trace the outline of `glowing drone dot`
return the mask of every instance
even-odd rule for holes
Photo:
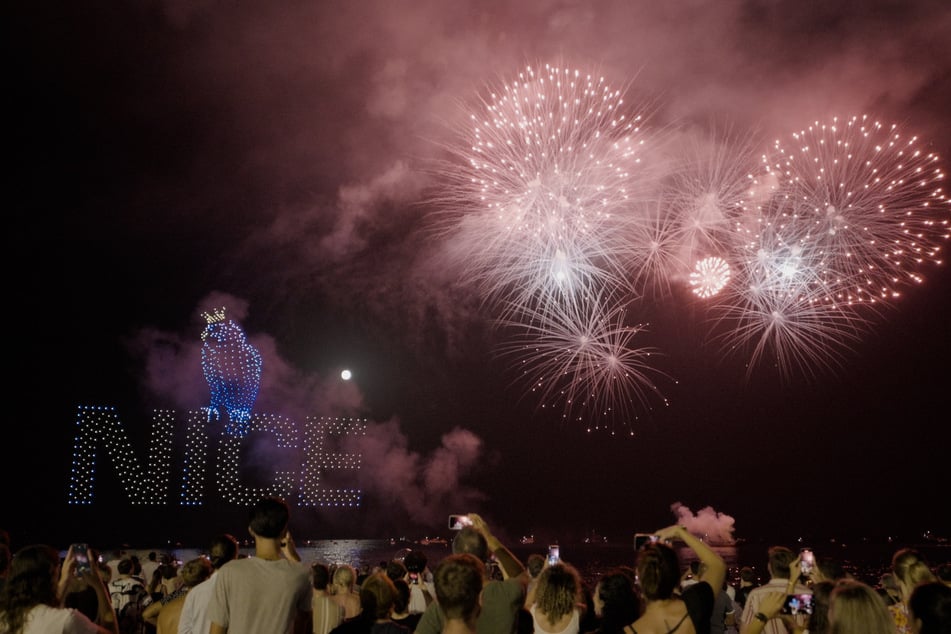
[[[346,381],[351,379],[352,375],[351,371],[347,369],[346,369],[342,371],[340,375],[342,379]]]

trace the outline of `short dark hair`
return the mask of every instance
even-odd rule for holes
[[[120,574],[131,574],[134,569],[134,561],[130,558],[122,558],[117,565],[117,569]]]
[[[425,569],[428,562],[428,558],[424,552],[417,550],[413,550],[406,554],[403,562],[408,572],[413,573],[421,573]]]
[[[544,567],[546,561],[544,556],[538,553],[531,553],[526,560],[526,567],[531,577],[537,577]]]
[[[443,558],[437,567],[434,577],[434,584],[438,602],[448,618],[463,619],[467,620],[477,613],[484,579],[484,563],[471,553],[458,553]]]
[[[768,566],[771,577],[787,579],[791,576],[790,563],[795,560],[795,555],[789,548],[782,546],[773,546],[768,549]]]
[[[915,619],[920,619],[922,623],[921,634],[939,634],[943,632],[948,632],[951,625],[951,588],[940,581],[919,583],[913,590],[908,601],[909,610]]]
[[[285,501],[278,497],[267,497],[257,502],[251,509],[249,516],[249,526],[253,533],[264,538],[275,539],[281,538],[286,532],[290,516],[289,507]]]
[[[311,565],[312,573],[312,580],[314,588],[320,590],[325,590],[330,582],[331,576],[329,566],[320,562],[316,562]]]
[[[388,562],[385,568],[386,575],[393,581],[404,577],[407,573],[407,567],[400,561],[395,559]]]
[[[488,545],[484,536],[481,532],[472,526],[466,526],[459,530],[453,540],[452,546],[453,554],[471,554],[481,561],[486,562],[489,556]]]
[[[228,533],[222,533],[211,538],[211,547],[208,551],[209,557],[212,566],[217,570],[233,559],[237,559],[239,550],[238,541],[234,536]]]
[[[392,580],[384,573],[376,573],[369,576],[362,584],[360,590],[360,601],[363,612],[373,615],[377,619],[388,619],[395,600],[397,591]]]

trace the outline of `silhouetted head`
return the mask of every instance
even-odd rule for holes
[[[326,590],[326,589],[330,582],[331,578],[329,566],[321,562],[316,562],[311,565],[313,587],[318,590]]]
[[[531,553],[526,560],[526,567],[531,577],[536,578],[541,572],[544,567],[546,561],[544,556],[538,553]]]
[[[197,557],[185,563],[182,568],[181,575],[184,585],[189,588],[193,587],[210,577],[214,570],[213,566],[210,560],[204,557]]]
[[[771,577],[777,579],[789,579],[790,575],[790,563],[795,560],[796,556],[789,548],[782,546],[774,546],[769,548],[768,553],[768,567]]]
[[[396,595],[394,599],[394,612],[401,614],[407,612],[410,600],[411,592],[410,586],[404,578],[394,579],[393,581],[396,591]]]
[[[383,572],[371,574],[363,581],[360,591],[360,599],[361,607],[364,613],[371,614],[377,619],[385,619],[389,618],[397,592],[392,580]]]
[[[635,592],[634,577],[634,570],[615,568],[601,577],[596,586],[594,596],[594,603],[596,611],[601,618],[602,631],[621,631],[624,626],[631,623],[637,619],[639,611],[639,600]]]
[[[134,570],[134,561],[130,558],[122,558],[117,565],[117,570],[119,574],[123,574],[128,575],[132,574]]]
[[[481,608],[481,596],[484,574],[484,561],[470,553],[457,553],[443,558],[437,566],[434,576],[434,584],[438,602],[448,618],[469,621],[477,617]]]
[[[486,562],[489,557],[488,546],[484,535],[478,530],[471,526],[466,526],[459,530],[453,540],[452,549],[454,554],[472,554],[482,562]]]
[[[408,572],[413,573],[421,573],[425,569],[428,562],[428,558],[424,552],[417,550],[413,550],[405,555],[403,562]]]
[[[931,581],[917,585],[912,592],[908,604],[911,622],[918,625],[917,634],[946,634],[951,631],[951,588],[940,581]]]
[[[395,559],[388,562],[385,567],[386,575],[392,580],[404,578],[408,571],[405,563]]]
[[[662,542],[646,543],[638,552],[636,568],[638,581],[643,597],[648,601],[669,599],[680,585],[680,566],[676,553],[672,547]]]
[[[251,509],[249,516],[249,527],[253,534],[267,539],[280,539],[286,534],[290,515],[288,505],[283,499],[276,497],[267,497],[257,502]]]
[[[881,634],[891,634],[895,632],[895,622],[879,593],[866,584],[854,579],[843,579],[836,582],[831,594],[829,613],[830,633],[835,634],[844,633]]]
[[[211,541],[209,552],[209,558],[215,570],[219,569],[226,563],[237,558],[240,551],[237,539],[231,535],[226,533],[217,535]]]

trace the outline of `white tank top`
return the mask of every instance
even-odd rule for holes
[[[573,610],[571,619],[565,628],[557,632],[550,632],[542,627],[537,619],[534,604],[530,608],[530,612],[532,616],[535,634],[579,634],[580,628],[580,613],[578,609]]]

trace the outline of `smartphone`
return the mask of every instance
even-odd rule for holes
[[[560,550],[559,545],[550,545],[548,549],[548,557],[547,562],[549,566],[559,563],[560,559]]]
[[[417,585],[419,584],[419,574],[417,573],[410,573],[409,578],[410,576],[410,584]]]
[[[787,595],[781,610],[782,614],[795,615],[812,615],[814,605],[812,594],[804,593],[800,594],[793,594]]]
[[[811,573],[815,565],[815,557],[813,551],[807,547],[800,550],[800,568],[802,576],[809,576]]]
[[[76,543],[71,546],[75,563],[75,575],[78,577],[92,569],[87,555],[88,547],[85,543]]]
[[[454,530],[459,530],[466,526],[470,526],[472,523],[468,515],[462,514],[454,514],[449,516],[448,525],[449,529]]]

